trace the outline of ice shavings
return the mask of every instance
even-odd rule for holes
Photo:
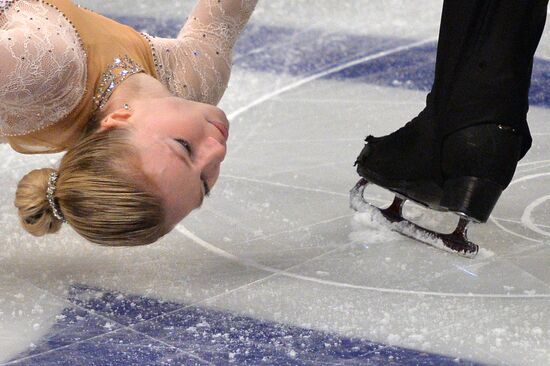
[[[442,240],[434,233],[427,229],[417,226],[405,219],[398,222],[392,222],[385,218],[380,209],[369,203],[363,198],[363,193],[364,187],[355,186],[350,195],[350,207],[359,212],[354,217],[352,221],[352,227],[356,230],[349,235],[350,240],[369,244],[399,240],[400,236],[394,236],[398,233],[402,235],[416,240],[444,251],[456,254],[456,251],[446,246]],[[408,210],[418,217],[423,215],[421,209]],[[483,258],[491,257],[494,253],[487,251],[483,253]]]
[[[476,254],[476,259],[486,259],[495,256],[495,253],[492,251],[488,249],[484,248],[480,248],[477,255]]]
[[[398,240],[402,238],[399,234],[392,230],[392,229],[389,225],[389,221],[383,217],[379,210],[369,205],[362,208],[362,212],[358,212],[353,216],[351,225],[354,231],[349,234],[349,238],[354,242],[373,244],[389,242]]]
[[[356,198],[361,201],[357,206],[353,206],[357,202],[352,202],[352,206],[360,209],[360,212],[354,215],[352,222],[352,227],[354,230],[349,236],[350,240],[357,242],[365,242],[370,244],[400,240],[402,237],[399,233],[446,251],[450,251],[440,239],[430,233],[417,229],[405,220],[400,222],[392,223],[383,216],[379,209],[365,202],[361,198],[351,197],[352,201]]]

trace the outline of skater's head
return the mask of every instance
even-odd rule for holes
[[[228,136],[229,123],[224,112],[215,106],[174,97],[153,98],[136,101],[128,110],[118,109],[101,119],[99,131],[114,129],[131,129],[130,141],[140,159],[142,172],[150,179],[156,188],[156,193],[163,201],[167,226],[171,228],[194,209],[198,208],[217,181],[220,171],[220,167],[226,155],[226,144]]]
[[[221,161],[225,158],[228,124],[225,114],[218,107],[171,97],[138,101],[127,108],[121,108],[99,116],[94,130],[68,151],[61,161],[55,186],[54,201],[63,217],[76,231],[87,239],[98,244],[114,246],[148,244],[154,242],[167,233],[190,212],[199,207],[218,179]],[[16,203],[23,226],[32,234],[38,236],[58,231],[62,223],[55,215],[47,198],[48,181],[53,170],[43,169],[31,172],[20,181],[16,196]]]

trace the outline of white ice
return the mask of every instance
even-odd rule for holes
[[[529,365],[550,365],[550,226],[550,182],[549,109],[532,107],[529,117],[535,140],[533,148],[519,166],[514,183],[503,195],[489,223],[471,228],[471,238],[485,249],[475,260],[465,259],[390,233],[369,228],[348,207],[348,192],[357,178],[352,165],[366,134],[383,135],[401,126],[423,108],[424,92],[320,78],[332,70],[302,76],[266,73],[235,68],[228,91],[221,104],[232,120],[229,152],[220,180],[202,210],[193,214],[155,246],[134,248],[104,248],[88,244],[67,228],[49,238],[32,238],[19,228],[13,202],[16,182],[31,169],[52,165],[60,156],[22,157],[1,145],[0,240],[0,361],[5,361],[41,340],[63,308],[73,306],[67,299],[67,290],[72,283],[192,304],[328,332],[484,362]],[[299,29],[406,38],[411,45],[436,39],[442,1],[299,1],[263,0],[252,20],[253,24],[282,25]],[[111,14],[147,15],[160,18],[185,16],[193,1],[118,1],[102,2],[87,0],[80,3]],[[428,225],[452,226],[453,217],[418,211],[411,212]],[[550,59],[547,30],[537,56]],[[379,189],[370,193],[380,204],[392,198]],[[359,58],[341,60],[340,65],[355,62]],[[389,46],[387,53],[399,51]]]

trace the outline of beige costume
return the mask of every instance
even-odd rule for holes
[[[205,103],[218,104],[226,87],[230,74],[232,49],[239,34],[248,20],[258,0],[199,0],[176,40],[151,37],[86,9],[77,6],[68,0],[0,0],[0,136],[7,140],[14,149],[23,153],[46,153],[66,150],[78,141],[94,113],[105,104],[115,88],[128,77],[138,72],[144,72],[158,79],[176,96]]]

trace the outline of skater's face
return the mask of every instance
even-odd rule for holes
[[[225,157],[229,123],[223,111],[214,106],[190,101],[175,97],[166,97],[139,102],[131,106],[129,110],[121,109],[106,117],[101,123],[102,129],[127,126],[133,131],[131,138],[139,153],[142,164],[143,171],[155,184],[163,201],[166,213],[167,227],[172,228],[193,210],[199,207],[218,179],[221,164]]]

